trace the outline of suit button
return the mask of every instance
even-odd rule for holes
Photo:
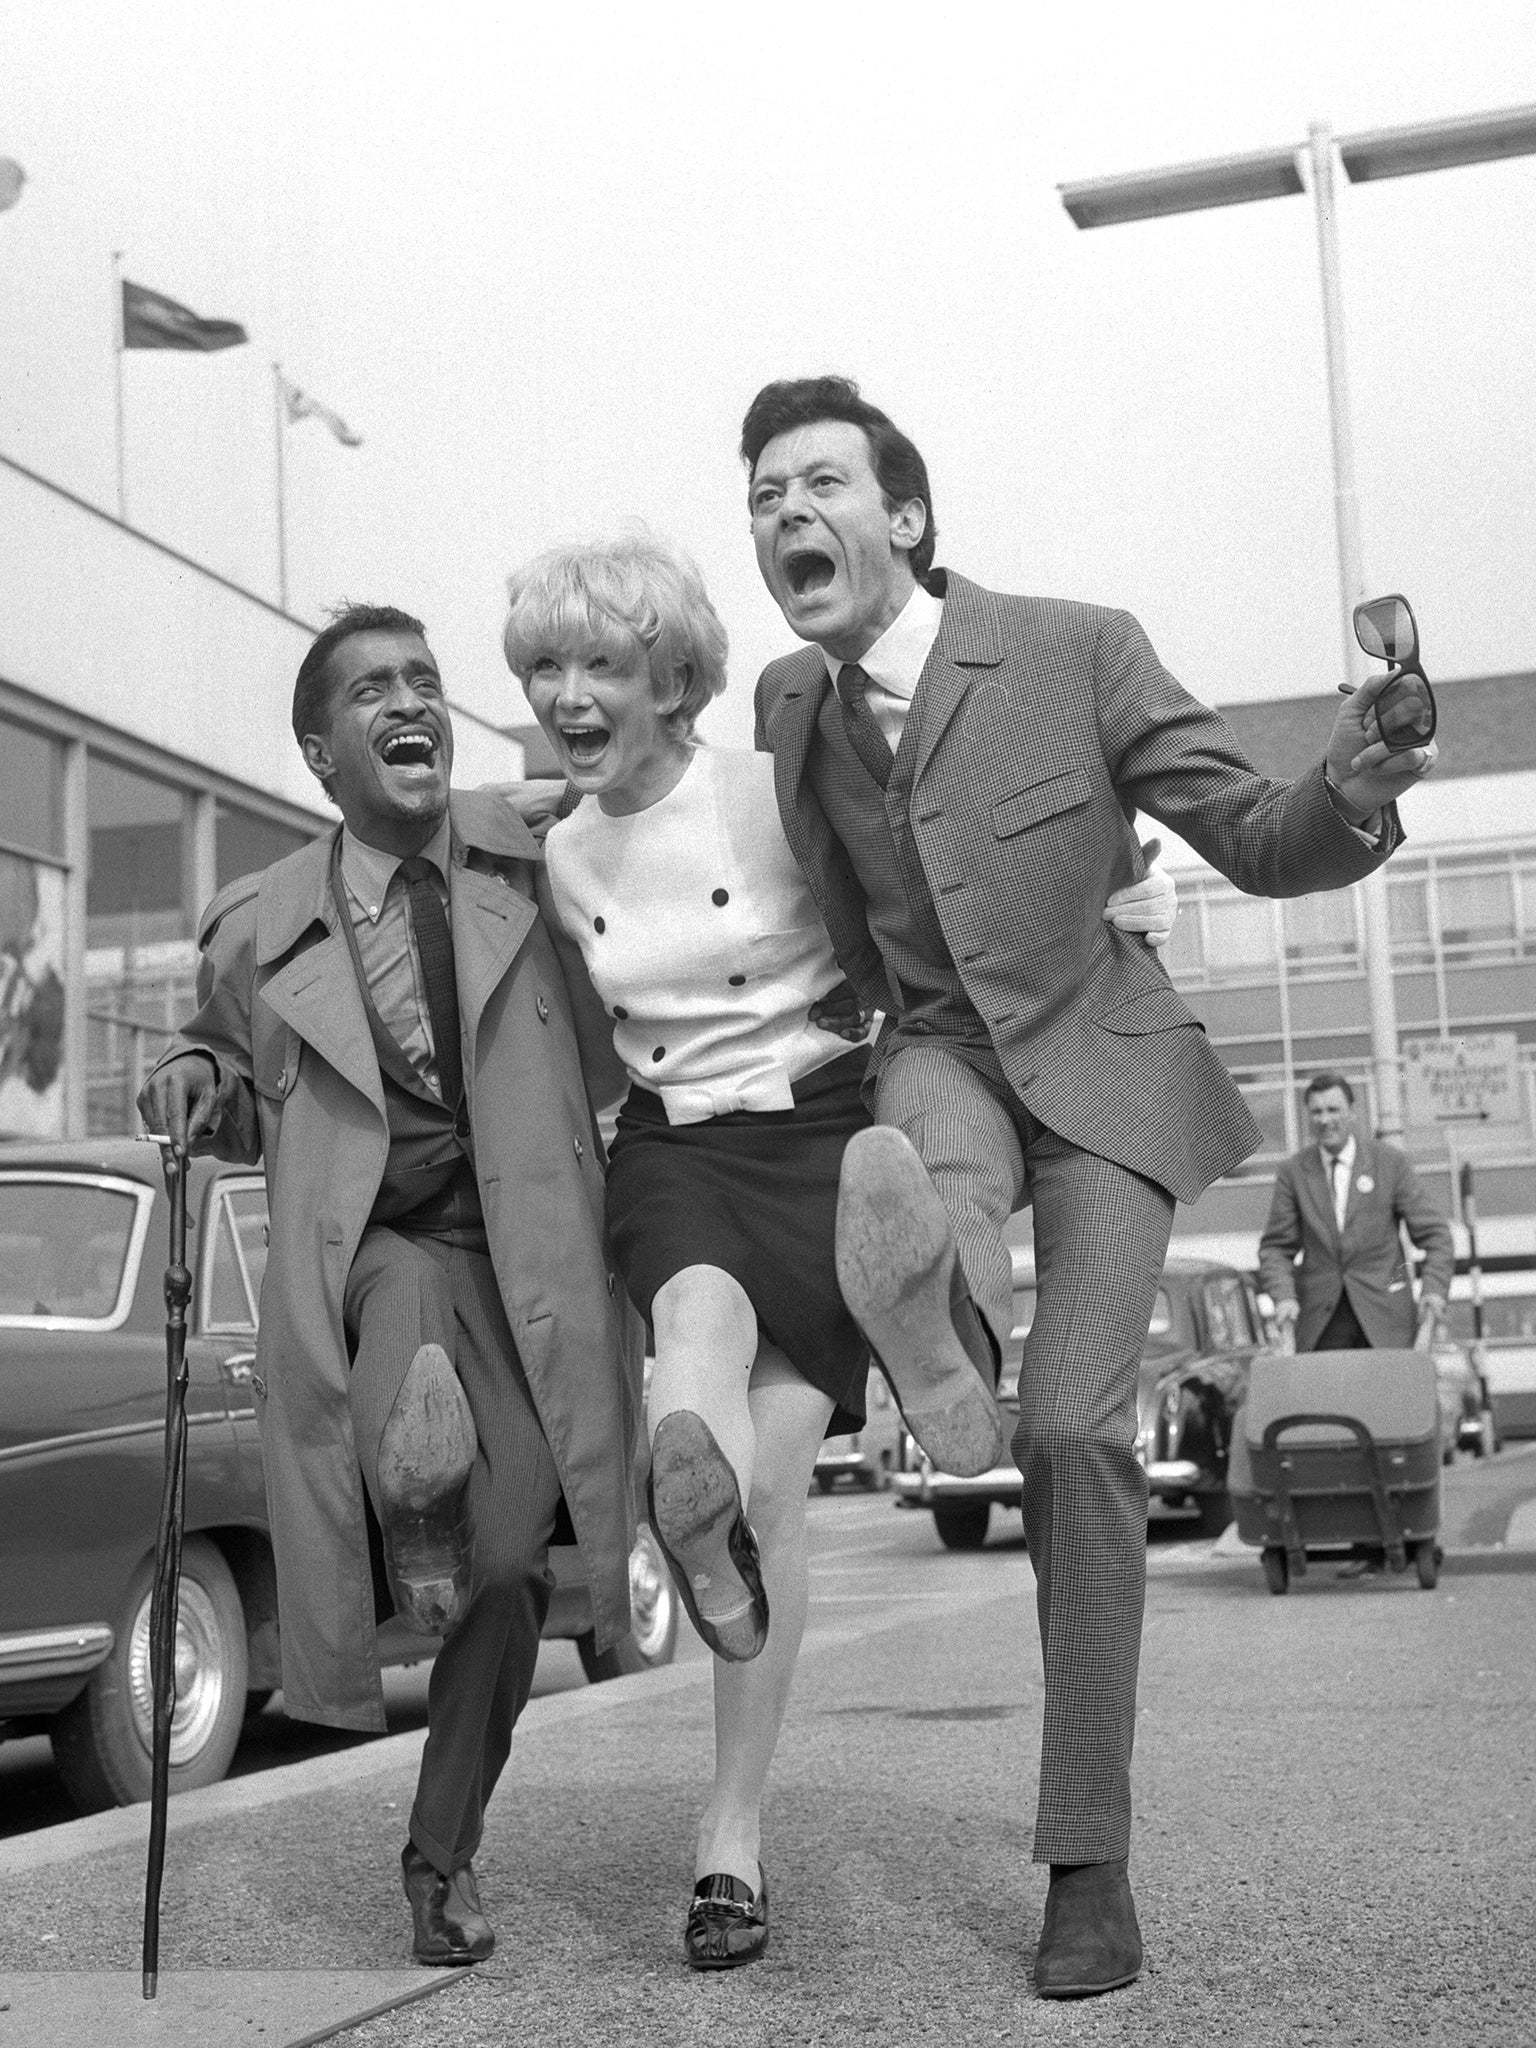
[[[542,994],[537,997],[536,1006],[537,1013],[541,1021],[547,1024],[549,1017],[549,1007],[545,998]]]
[[[582,1142],[579,1136],[573,1138],[573,1145],[575,1157],[580,1161],[584,1156],[584,1150]]]

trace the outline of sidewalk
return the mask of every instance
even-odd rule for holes
[[[137,1992],[144,1810],[109,1814],[0,1845],[0,2048],[113,2048],[138,2042],[291,2048],[420,1986],[426,1998],[347,2030],[349,2048],[672,2044],[773,2048],[819,2043],[1181,2042],[1259,2048],[1302,2041],[1493,2048],[1536,2042],[1536,1876],[1530,1851],[1536,1799],[1529,1705],[1536,1688],[1536,1550],[1452,1548],[1438,1591],[1421,1593],[1411,1575],[1345,1583],[1319,1572],[1283,1601],[1264,1594],[1252,1552],[1182,1542],[1151,1553],[1132,1861],[1149,1962],[1136,1987],[1077,2005],[1036,2002],[1028,1982],[1046,1875],[1027,1860],[1041,1696],[1031,1568],[1017,1539],[972,1557],[938,1553],[924,1518],[851,1501],[836,1526],[851,1539],[819,1568],[814,1616],[765,1819],[774,1944],[761,1965],[721,1977],[694,1977],[678,1959],[695,1821],[711,1749],[709,1666],[698,1662],[532,1703],[476,1864],[500,1945],[491,1963],[467,1976],[411,1970],[397,1866],[421,1736],[399,1737],[173,1801],[163,1911],[161,1999],[146,2009]],[[1506,1532],[1536,1489],[1536,1453],[1507,1467]]]

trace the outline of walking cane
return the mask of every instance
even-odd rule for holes
[[[161,1162],[170,1203],[169,1260],[165,1274],[167,1385],[163,1488],[158,1527],[150,1616],[150,1658],[153,1727],[151,1808],[142,1947],[142,1995],[147,2001],[157,1994],[160,1895],[164,1856],[171,1728],[175,1708],[178,1601],[185,1507],[187,1361],[186,1356],[186,1315],[193,1282],[187,1264],[187,1155],[161,1134],[149,1134],[161,1147]]]

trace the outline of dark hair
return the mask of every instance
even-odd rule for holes
[[[1304,1102],[1309,1102],[1316,1096],[1334,1089],[1340,1089],[1351,1107],[1354,1103],[1354,1092],[1350,1082],[1343,1074],[1335,1071],[1322,1071],[1312,1077],[1304,1092]]]
[[[297,673],[292,704],[292,727],[300,745],[307,733],[325,734],[329,728],[329,683],[325,672],[332,652],[347,639],[363,632],[382,631],[411,635],[425,640],[425,629],[420,621],[398,608],[345,601],[331,612],[329,624],[318,634],[305,655]]]
[[[831,375],[815,378],[774,381],[760,389],[744,417],[740,453],[751,477],[766,444],[785,432],[826,421],[843,421],[861,428],[869,445],[874,472],[888,508],[918,498],[926,512],[922,537],[908,555],[913,574],[920,582],[932,568],[937,532],[926,465],[915,444],[880,410],[863,399],[854,380]]]

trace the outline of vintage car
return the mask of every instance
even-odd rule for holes
[[[857,1486],[873,1490],[889,1484],[902,1459],[903,1426],[900,1411],[885,1376],[878,1366],[870,1365],[866,1391],[866,1423],[862,1431],[832,1435],[824,1439],[814,1467],[814,1481],[822,1493],[831,1493],[839,1477],[848,1476]]]
[[[1150,1495],[1172,1507],[1193,1506],[1201,1533],[1215,1537],[1232,1518],[1225,1476],[1231,1418],[1245,1390],[1251,1359],[1265,1342],[1251,1277],[1215,1261],[1174,1257],[1165,1266],[1150,1320],[1139,1372],[1136,1454],[1146,1470]],[[892,1478],[902,1506],[931,1509],[940,1540],[951,1549],[976,1549],[985,1542],[993,1503],[1019,1507],[1023,1483],[1012,1461],[968,1480],[938,1471],[905,1438],[903,1468]],[[1000,1370],[998,1396],[1007,1438],[1017,1419],[1017,1392],[1023,1342],[1034,1316],[1035,1276],[1031,1254],[1014,1249],[1015,1326]]]
[[[164,1286],[169,1210],[157,1147],[143,1141],[0,1146],[0,1736],[46,1731],[73,1799],[85,1811],[149,1796],[148,1607],[162,1478],[166,1387]],[[188,1461],[170,1789],[214,1783],[227,1771],[246,1714],[280,1684],[275,1583],[251,1382],[259,1291],[266,1253],[266,1193],[260,1173],[197,1159],[189,1174]],[[634,1632],[612,1651],[596,1652],[588,1591],[573,1546],[551,1551],[555,1589],[544,1634],[574,1639],[589,1678],[602,1679],[671,1661],[677,1632],[677,1595],[651,1533],[642,1526],[630,1563]],[[391,1621],[380,1632],[381,1663],[410,1663],[430,1657],[437,1644]]]

